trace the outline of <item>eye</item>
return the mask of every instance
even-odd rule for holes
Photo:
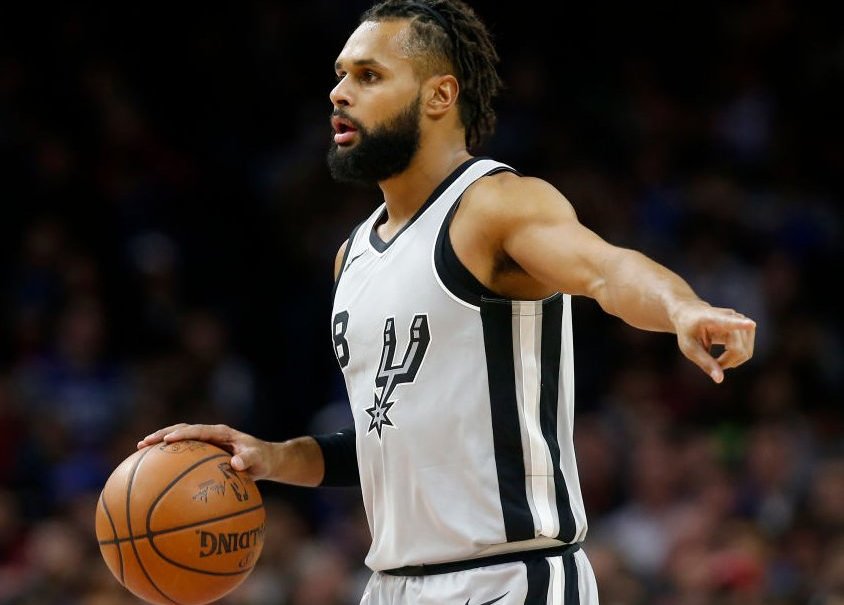
[[[360,78],[362,82],[367,83],[373,83],[379,79],[379,75],[371,70],[364,70],[361,74]]]
[[[336,77],[336,81],[339,82],[346,76],[345,72],[336,72],[335,77]]]

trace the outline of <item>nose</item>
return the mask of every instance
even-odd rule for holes
[[[346,82],[347,78],[343,76],[331,91],[329,96],[332,103],[335,107],[346,107],[351,105],[351,98],[349,92],[349,87]]]

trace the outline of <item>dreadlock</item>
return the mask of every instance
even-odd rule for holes
[[[411,54],[420,58],[422,68],[431,75],[453,70],[460,83],[460,94],[458,98],[459,115],[466,131],[466,145],[471,149],[479,145],[494,132],[496,121],[492,101],[503,85],[496,69],[499,58],[487,29],[470,7],[460,0],[384,0],[367,10],[361,17],[361,22],[400,19],[410,19],[414,37],[409,43]]]

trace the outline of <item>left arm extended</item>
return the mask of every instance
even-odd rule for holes
[[[511,177],[499,180],[486,191],[491,194],[492,203],[486,206],[484,219],[500,245],[500,249],[534,279],[554,290],[592,297],[607,312],[640,329],[676,333],[681,352],[717,382],[723,381],[724,370],[742,364],[752,356],[756,323],[734,310],[714,307],[699,298],[687,282],[674,272],[637,251],[612,245],[579,222],[572,206],[555,188],[540,179]],[[710,353],[712,345],[724,345],[724,350],[716,360]]]

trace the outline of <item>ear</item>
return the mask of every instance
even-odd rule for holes
[[[456,106],[459,93],[459,85],[456,78],[452,75],[439,75],[430,77],[425,87],[424,104],[423,103],[425,113],[431,117],[439,117],[447,113],[452,107]]]

